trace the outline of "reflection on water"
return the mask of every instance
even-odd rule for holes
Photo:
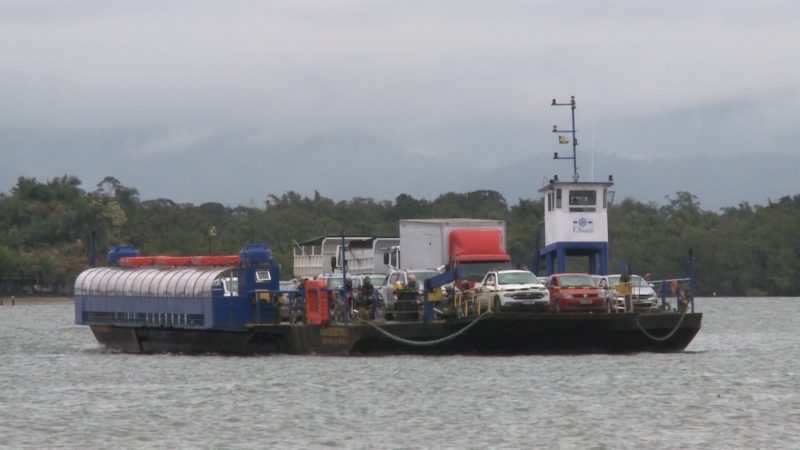
[[[675,354],[489,357],[329,357],[297,356],[241,357],[113,354],[100,349],[87,328],[73,325],[74,313],[72,305],[0,306],[0,447],[160,447],[292,447],[382,448],[387,447],[452,447],[747,448],[787,448],[800,446],[800,364],[795,356],[800,339],[792,318],[799,299],[713,299],[697,299],[697,309],[705,313],[703,328],[686,352]]]

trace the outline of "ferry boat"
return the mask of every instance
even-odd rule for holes
[[[399,291],[398,309],[388,321],[377,300],[370,314],[357,314],[347,300],[344,289],[329,289],[328,279],[307,280],[297,298],[289,297],[289,308],[281,308],[280,268],[273,262],[271,250],[264,244],[246,245],[238,255],[182,257],[142,257],[130,246],[117,247],[108,253],[108,267],[91,268],[79,274],[75,284],[75,323],[89,326],[97,341],[112,351],[135,353],[236,354],[271,354],[276,353],[334,355],[398,354],[479,354],[483,355],[660,352],[684,351],[700,329],[703,314],[694,312],[691,278],[681,278],[680,289],[662,293],[662,307],[655,311],[637,312],[632,309],[605,313],[576,312],[501,312],[485,306],[468,289],[443,300],[441,287],[463,277],[459,270],[446,271],[425,281],[422,301],[418,308],[417,289]],[[560,270],[568,253],[588,257],[590,268],[605,269],[603,241],[553,242],[538,253],[550,272]],[[554,211],[559,188],[563,197],[590,190],[590,183],[554,183],[547,185],[546,196],[552,194]],[[597,204],[592,219],[594,233],[604,230],[604,206]],[[456,313],[443,318],[434,313],[447,300]],[[544,221],[558,227],[571,215]],[[580,231],[584,239],[598,239],[584,228]],[[608,183],[593,184],[591,189],[604,190]],[[345,286],[346,272],[342,274],[341,286]]]
[[[408,314],[395,313],[389,321],[378,306],[367,316],[352,314],[343,290],[329,290],[327,280],[308,280],[303,287],[300,303],[289,305],[290,319],[285,321],[281,313],[280,272],[266,244],[246,245],[238,255],[187,257],[143,257],[131,246],[116,247],[108,253],[108,267],[87,269],[78,276],[75,285],[75,323],[89,326],[97,341],[113,351],[136,353],[297,354],[341,355],[390,354],[503,354],[673,352],[684,351],[701,328],[702,314],[694,311],[692,261],[690,254],[688,276],[682,276],[677,289],[661,290],[661,308],[651,311],[620,310],[605,313],[569,312],[504,312],[475,306],[468,289],[452,298],[457,314],[439,318],[435,313],[442,287],[463,276],[454,269],[426,280],[419,312],[415,289],[402,305]],[[543,194],[545,247],[537,250],[533,263],[534,273],[543,260],[548,275],[566,272],[566,258],[587,258],[587,273],[601,275],[608,274],[608,190],[614,182],[581,182],[578,176],[575,156],[574,96],[568,105],[573,108],[573,155],[571,159],[575,170],[572,181],[562,182],[555,176],[538,191]],[[341,261],[346,261],[344,236],[341,245]],[[347,274],[342,273],[344,287]]]

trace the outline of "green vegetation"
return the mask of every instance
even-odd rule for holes
[[[84,191],[78,178],[66,175],[43,183],[31,178],[20,178],[8,196],[0,193],[0,293],[44,291],[68,293],[77,274],[88,266],[92,230],[96,232],[99,263],[112,245],[132,243],[143,255],[235,254],[246,243],[268,243],[286,276],[291,276],[293,242],[325,235],[358,235],[397,236],[399,219],[445,217],[493,218],[507,221],[507,249],[518,266],[531,266],[537,227],[542,215],[542,200],[520,199],[511,207],[498,192],[484,190],[465,193],[446,193],[431,201],[400,194],[394,202],[360,198],[336,202],[317,193],[311,199],[290,191],[280,196],[269,195],[264,208],[228,207],[217,203],[179,204],[167,199],[140,201],[136,188],[126,187],[113,177],[107,177],[92,191]],[[698,294],[800,296],[800,195],[783,198],[764,207],[744,204],[715,213],[702,210],[697,197],[687,192],[679,192],[664,205],[643,204],[629,198],[609,209],[612,272],[625,260],[636,273],[650,272],[654,279],[685,275],[688,249],[694,250]]]

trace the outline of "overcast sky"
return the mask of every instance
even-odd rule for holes
[[[660,158],[769,152],[796,153],[800,115],[800,4],[797,0],[593,1],[198,1],[63,1],[1,0],[0,9],[0,191],[9,190],[17,175],[47,177],[70,172],[93,186],[104,174],[93,170],[100,157],[115,162],[133,158],[142,161],[167,153],[185,154],[228,136],[270,150],[335,130],[359,130],[400,148],[432,156],[474,158],[485,156],[509,161],[558,150],[551,125],[569,128],[569,109],[548,106],[552,97],[564,101],[576,94],[581,151],[594,150],[631,158]]]

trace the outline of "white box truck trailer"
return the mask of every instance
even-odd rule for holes
[[[460,266],[464,269],[466,279],[471,281],[480,280],[488,270],[510,268],[510,259],[506,252],[506,239],[505,222],[500,220],[482,219],[452,218],[450,219],[408,219],[400,220],[399,232],[400,238],[400,246],[399,265],[400,269],[438,269],[445,266],[451,269]]]

